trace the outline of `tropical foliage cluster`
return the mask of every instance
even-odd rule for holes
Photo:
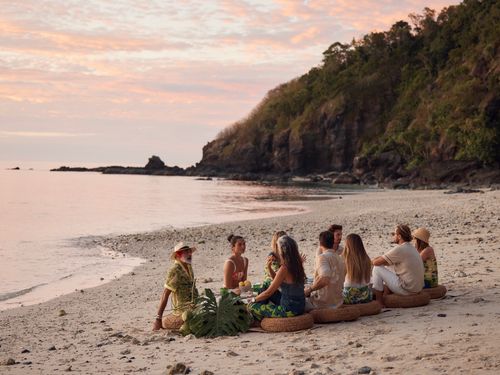
[[[206,288],[204,293],[198,297],[195,308],[190,311],[186,311],[183,315],[184,324],[179,331],[184,335],[193,334],[197,337],[207,337],[228,336],[236,335],[241,332],[246,332],[250,325],[251,317],[240,297],[233,293],[227,293],[222,295],[218,302],[212,290]]]
[[[404,156],[407,168],[416,167],[426,160],[477,160],[488,166],[500,162],[500,0],[466,0],[459,5],[447,7],[439,14],[426,7],[422,14],[410,14],[409,20],[396,22],[388,31],[371,33],[349,43],[333,43],[323,54],[322,64],[298,78],[271,90],[247,118],[227,128],[219,134],[217,140],[226,140],[222,156],[228,157],[237,153],[241,145],[250,144],[260,148],[263,139],[276,137],[285,130],[290,130],[291,136],[303,136],[327,105],[334,108],[348,122],[370,117],[370,110],[374,111],[373,124],[357,136],[355,155],[371,157],[390,150]]]

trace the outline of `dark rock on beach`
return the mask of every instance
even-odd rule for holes
[[[145,167],[146,170],[161,170],[166,168],[166,166],[164,162],[157,156],[153,155],[153,156],[149,158],[148,162]]]
[[[173,366],[167,366],[167,370],[166,374],[169,375],[173,375],[186,374],[190,373],[190,368],[188,367],[183,363],[177,363]]]
[[[94,172],[106,174],[120,174],[143,175],[173,176],[181,176],[186,175],[186,170],[177,166],[170,167],[165,165],[165,163],[157,156],[152,155],[145,167],[115,166],[108,166],[92,168],[80,167],[72,167],[62,166],[55,169],[51,169],[51,171],[60,172]]]
[[[13,358],[9,358],[7,359],[3,361],[2,360],[2,365],[8,366],[15,365],[16,363],[16,362]]]

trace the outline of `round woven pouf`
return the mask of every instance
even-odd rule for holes
[[[439,285],[436,287],[432,288],[428,288],[421,290],[424,292],[428,294],[431,299],[437,299],[441,298],[445,296],[447,292],[447,288],[443,285]]]
[[[179,315],[172,314],[168,314],[162,318],[162,326],[164,329],[177,330],[182,326],[184,322],[181,316]]]
[[[409,295],[403,295],[391,294],[384,296],[384,306],[391,308],[406,308],[423,306],[429,304],[430,300],[430,296],[426,293],[422,292],[418,292],[420,293]]]
[[[381,311],[381,306],[377,301],[373,300],[373,301],[367,303],[363,303],[351,305],[343,305],[346,306],[352,306],[356,307],[359,311],[360,312],[360,316],[366,316],[379,314]]]
[[[273,332],[291,332],[298,331],[311,328],[314,324],[314,320],[312,315],[306,312],[305,314],[293,317],[285,318],[266,318],[262,319],[261,324],[261,328],[266,331]]]
[[[354,305],[346,305],[334,309],[330,308],[316,309],[312,310],[311,313],[313,315],[315,323],[331,323],[345,321],[352,321],[358,319],[360,316],[360,310]]]

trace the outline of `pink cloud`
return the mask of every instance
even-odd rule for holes
[[[224,127],[246,116],[270,89],[304,73],[321,61],[323,51],[335,41],[347,42],[373,30],[384,30],[412,12],[421,12],[424,6],[439,9],[448,4],[444,1],[433,0],[426,4],[415,0],[360,0],[356,2],[345,0],[311,0],[306,2],[291,0],[247,1],[241,0],[154,2],[145,0],[110,2],[90,0],[80,2],[44,1],[43,12],[37,0],[3,1],[0,19],[0,130],[6,132],[24,132],[28,134],[110,134],[123,133],[124,138],[140,131],[146,148],[148,140],[158,142],[154,134],[170,135],[166,129],[175,128],[175,134],[189,138],[190,130],[196,128],[198,133],[211,137]],[[197,140],[196,149],[211,138]],[[155,139],[148,138],[149,130]]]

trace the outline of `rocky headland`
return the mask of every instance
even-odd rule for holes
[[[51,171],[60,172],[96,172],[106,174],[125,174],[148,175],[181,176],[186,174],[186,170],[177,166],[170,167],[165,165],[165,163],[157,156],[154,155],[148,159],[148,163],[143,167],[119,166],[107,166],[91,168],[81,167],[74,167],[62,166],[58,168],[51,169]]]
[[[500,34],[494,31],[500,6],[498,1],[469,1],[446,8],[439,14],[428,8],[420,15],[410,15],[410,23],[398,21],[387,32],[374,32],[348,44],[334,43],[325,51],[322,65],[291,81],[274,88],[247,117],[227,128],[204,147],[202,160],[195,166],[196,173],[211,175],[234,175],[249,178],[258,175],[298,176],[329,175],[348,183],[381,184],[402,187],[454,184],[488,185],[500,183]]]
[[[500,184],[500,35],[497,31],[500,6],[495,0],[474,0],[446,8],[439,14],[428,8],[421,14],[410,14],[410,22],[398,21],[388,31],[371,33],[349,44],[333,43],[323,54],[323,63],[298,78],[274,88],[248,116],[223,130],[216,138],[204,146],[201,162],[186,169],[167,166],[155,155],[145,167],[58,168],[57,171],[92,171],[106,173],[161,175],[181,175],[278,182],[289,182],[300,177],[312,182],[387,186],[392,188],[443,187],[454,185],[489,186]]]

